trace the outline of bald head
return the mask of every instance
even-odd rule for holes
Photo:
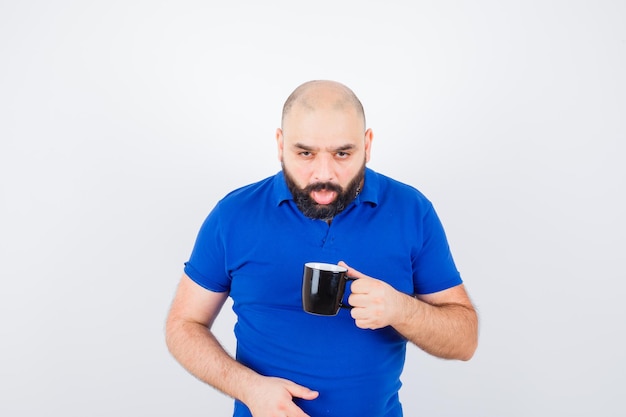
[[[304,83],[295,89],[287,99],[283,107],[282,118],[282,125],[284,128],[285,120],[293,109],[308,111],[314,111],[320,109],[332,109],[345,112],[355,112],[362,121],[365,130],[365,117],[362,104],[353,91],[346,86],[338,82],[323,80],[316,80]]]

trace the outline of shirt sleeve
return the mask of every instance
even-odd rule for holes
[[[219,203],[206,218],[201,227],[198,234],[189,260],[185,264],[184,271],[194,282],[208,290],[216,292],[229,292],[231,281],[226,267],[225,256],[225,248],[223,236],[223,226],[220,220],[220,208]]]
[[[430,205],[423,218],[423,244],[414,260],[413,271],[414,269],[414,285],[417,294],[426,294],[441,291],[452,287],[462,283],[462,279],[453,259],[445,233],[443,226],[432,205]]]

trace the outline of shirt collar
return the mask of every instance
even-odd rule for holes
[[[362,191],[358,195],[355,200],[356,205],[362,202],[366,202],[370,203],[374,206],[378,205],[379,181],[378,174],[374,171],[366,167],[365,175],[365,179]]]
[[[375,206],[378,204],[378,200],[379,180],[376,172],[368,168],[366,168],[363,188],[357,197],[355,198],[354,203],[358,205],[363,202],[367,202]],[[276,205],[279,206],[283,201],[293,200],[292,194],[288,188],[285,180],[283,171],[281,171],[276,174],[274,181],[274,193]]]
[[[284,175],[283,171],[279,171],[275,176],[274,181],[274,185],[273,189],[276,205],[279,206],[282,202],[294,199],[287,185]]]

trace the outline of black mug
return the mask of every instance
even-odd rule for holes
[[[308,262],[304,266],[302,289],[302,299],[303,309],[307,312],[313,314],[327,316],[333,316],[337,314],[340,308],[352,308],[351,306],[345,305],[341,302],[345,292],[346,281],[356,279],[347,276],[347,268],[338,265],[318,262]]]

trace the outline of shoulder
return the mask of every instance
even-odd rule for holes
[[[233,190],[227,194],[217,203],[216,208],[223,213],[231,213],[240,215],[243,212],[258,211],[261,207],[265,207],[274,200],[275,186],[277,175],[273,175],[257,182],[246,185]]]
[[[379,202],[382,204],[392,204],[405,207],[413,205],[427,210],[432,207],[431,201],[418,189],[414,186],[377,172],[371,171],[372,175],[377,183]]]
[[[275,179],[277,175],[273,175],[256,182],[237,188],[233,190],[224,196],[221,201],[237,200],[242,198],[246,198],[252,195],[260,193],[271,192],[273,185]]]

